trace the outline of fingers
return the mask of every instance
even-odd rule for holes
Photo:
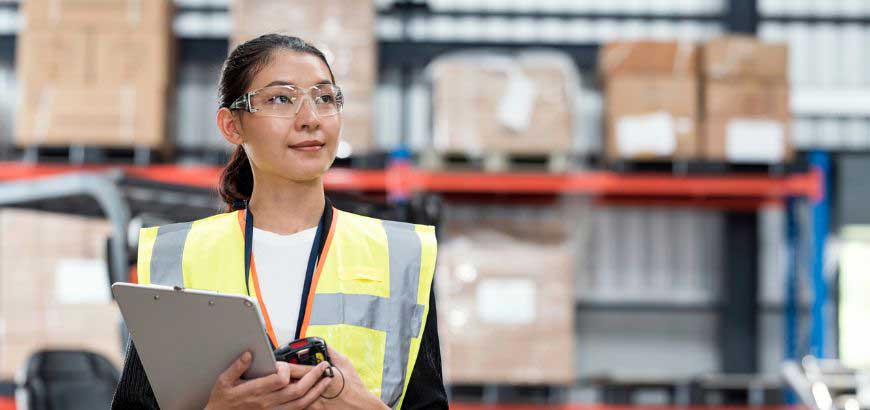
[[[321,379],[325,369],[329,367],[329,363],[323,362],[316,366],[304,376],[300,380],[294,384],[302,391],[306,391],[310,389],[317,381]]]
[[[251,353],[246,351],[218,377],[218,383],[230,387],[234,386],[244,373],[249,367],[252,361],[252,357]]]
[[[307,409],[320,398],[320,397],[329,385],[332,379],[326,378],[322,378],[300,398],[280,406],[279,409],[284,410],[288,410]],[[314,374],[314,371],[310,372]]]
[[[318,382],[318,380],[325,381],[327,385],[331,379],[327,378],[322,378],[323,373],[328,364],[324,362],[314,367],[298,381],[293,383],[274,393],[270,400],[277,404],[282,404],[298,400],[309,392]]]
[[[239,385],[235,389],[235,393],[242,396],[249,395],[263,395],[280,390],[289,385],[289,379],[285,369],[284,374],[277,373],[267,376],[247,381]]]
[[[295,364],[285,363],[288,367],[289,372],[291,380],[296,380],[301,379],[310,372],[316,368],[316,366],[300,365]]]
[[[282,380],[286,380],[286,383],[289,384],[292,375],[292,371],[290,366],[287,362],[276,362],[277,373],[281,378]]]

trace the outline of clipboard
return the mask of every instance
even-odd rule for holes
[[[116,283],[111,287],[121,311],[160,407],[165,410],[200,408],[205,407],[217,377],[224,371],[246,350],[253,354],[252,364],[242,378],[251,379],[277,373],[276,363],[257,302],[252,298],[242,295],[221,294],[214,292],[156,285],[142,285],[126,283]]]

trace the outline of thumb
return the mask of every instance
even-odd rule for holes
[[[229,386],[233,386],[236,381],[240,378],[249,367],[252,361],[252,354],[249,352],[245,352],[219,376],[220,381]]]

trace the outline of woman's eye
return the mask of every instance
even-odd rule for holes
[[[269,100],[270,103],[281,104],[287,104],[292,103],[292,101],[291,97],[282,95],[277,96],[273,97]]]
[[[321,97],[320,95],[319,102],[322,103],[333,103],[334,101],[334,97],[330,95],[322,95]]]

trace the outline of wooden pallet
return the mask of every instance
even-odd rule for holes
[[[13,149],[8,152],[9,159],[18,160],[31,163],[66,163],[75,165],[116,163],[142,165],[147,165],[157,162],[165,162],[170,154],[164,149],[157,149],[149,147],[112,147],[77,145],[69,146],[31,146]]]
[[[775,176],[807,171],[808,167],[805,161],[799,161],[792,163],[783,163],[769,164],[757,163],[739,164],[723,162],[693,160],[649,161],[610,160],[603,164],[602,168],[615,172],[626,173],[668,173],[682,175],[711,174],[764,174]]]
[[[433,170],[473,170],[496,173],[514,171],[533,171],[553,173],[562,173],[572,170],[575,161],[572,155],[564,152],[557,152],[545,154],[516,154],[495,152],[478,155],[473,155],[466,153],[442,153],[427,151],[420,154],[418,162],[422,168]]]
[[[453,403],[481,403],[486,404],[513,403],[536,404],[540,405],[549,404],[561,404],[567,401],[569,388],[565,386],[545,385],[528,385],[486,384],[455,384],[445,386]]]

